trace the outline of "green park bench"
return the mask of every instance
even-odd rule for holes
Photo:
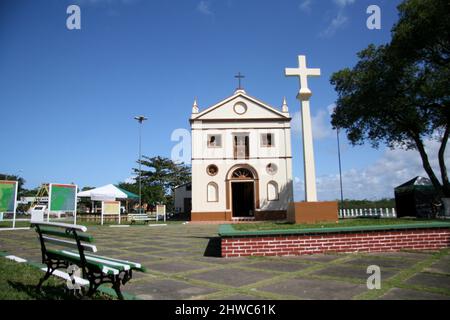
[[[128,214],[128,221],[132,222],[130,223],[132,224],[136,222],[147,222],[152,220],[156,220],[156,219],[150,216],[145,213],[139,213],[137,214]]]
[[[39,240],[41,244],[42,262],[47,265],[47,270],[45,275],[41,278],[37,287],[39,291],[42,285],[53,273],[57,269],[69,268],[70,265],[77,265],[81,270],[83,279],[89,281],[89,288],[87,295],[92,296],[101,284],[111,283],[119,299],[123,300],[123,296],[119,287],[131,279],[134,271],[145,272],[145,268],[141,264],[128,261],[110,258],[93,254],[97,251],[97,247],[91,243],[94,241],[92,236],[85,233],[88,229],[84,226],[60,223],[44,222],[32,222],[39,236]],[[60,247],[64,249],[49,248],[50,244]]]

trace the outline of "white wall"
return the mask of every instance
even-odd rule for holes
[[[193,119],[192,124],[192,212],[226,212],[226,176],[229,170],[237,164],[248,164],[258,171],[259,179],[259,198],[261,210],[286,210],[289,202],[293,201],[292,176],[292,162],[290,121],[245,99],[248,110],[242,118],[233,113],[233,104],[243,99],[236,99],[225,104],[217,109],[207,113],[198,120]],[[249,159],[234,159],[233,148],[233,136],[237,133],[249,133]],[[207,184],[214,181],[219,187],[218,202],[207,202]],[[277,201],[267,201],[267,185],[271,180],[277,183],[280,196]],[[274,147],[261,147],[261,133],[274,133]],[[216,134],[221,135],[222,147],[208,148],[207,143],[209,134]],[[279,169],[273,177],[266,172],[266,165],[273,162]],[[212,164],[216,165],[219,169],[218,175],[213,176],[207,175],[207,167]],[[231,118],[235,121],[225,121]]]

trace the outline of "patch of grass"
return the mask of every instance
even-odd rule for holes
[[[341,219],[336,223],[328,223],[306,224],[296,224],[285,222],[266,222],[260,223],[238,224],[233,225],[233,228],[240,231],[274,230],[285,229],[297,229],[320,228],[337,228],[344,227],[365,226],[388,225],[403,224],[426,223],[436,222],[437,220],[402,219],[402,218],[397,219],[381,218],[362,218],[360,219]],[[443,222],[440,219],[439,222]]]
[[[60,300],[77,299],[66,290],[66,284],[64,280],[51,276],[44,284],[41,291],[37,291],[36,287],[40,279],[44,274],[44,272],[27,264],[14,262],[0,256],[0,300]],[[97,300],[108,300],[112,299],[111,297],[101,293],[97,293],[91,298]]]
[[[30,227],[30,223],[25,221],[16,221],[15,227],[17,228],[22,227]],[[1,221],[0,224],[0,228],[12,228],[13,223],[11,222],[13,221]]]

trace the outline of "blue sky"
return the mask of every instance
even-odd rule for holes
[[[295,126],[299,124],[298,117],[299,105],[295,98],[299,81],[284,76],[284,67],[296,67],[298,54],[306,54],[308,66],[322,68],[322,76],[309,81],[313,95],[311,102],[314,128],[319,196],[322,200],[338,198],[336,138],[330,127],[328,110],[337,97],[329,81],[331,74],[339,69],[356,64],[356,53],[371,43],[380,44],[389,41],[391,28],[397,17],[396,6],[400,1],[354,0],[288,0],[284,1],[240,0],[176,0],[172,1],[116,0],[2,0],[0,4],[0,134],[2,138],[0,172],[19,173],[27,180],[27,187],[34,187],[43,182],[74,182],[82,186],[97,186],[129,179],[138,154],[138,127],[133,117],[141,113],[149,117],[143,128],[143,154],[151,156],[159,155],[169,157],[175,143],[169,138],[176,128],[189,128],[188,120],[193,100],[196,96],[201,110],[233,94],[237,84],[234,75],[239,71],[246,75],[243,85],[248,93],[278,108],[286,95]],[[342,135],[344,187],[347,196],[355,198],[376,198],[392,195],[392,186],[403,182],[421,170],[417,154],[350,146]],[[297,201],[302,199],[302,156],[299,130],[293,129],[294,168]],[[69,4],[78,4],[81,9],[81,30],[67,30],[66,25],[66,10]],[[367,6],[378,4],[382,11],[382,30],[366,29]],[[399,166],[394,174],[386,174],[385,161]],[[382,174],[391,180],[384,184]]]

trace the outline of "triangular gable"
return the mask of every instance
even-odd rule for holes
[[[245,120],[250,119],[271,119],[290,120],[289,113],[283,113],[263,102],[240,91],[212,106],[197,114],[193,114],[191,120],[205,120],[228,119],[233,119],[237,120],[241,119]],[[247,111],[243,114],[239,114],[234,111],[234,105],[239,102],[243,102],[247,107]]]

